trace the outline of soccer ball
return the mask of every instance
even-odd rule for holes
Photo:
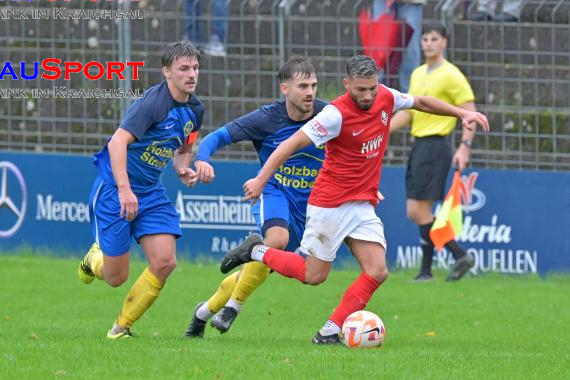
[[[353,313],[347,317],[342,326],[342,335],[343,343],[348,347],[352,348],[381,346],[385,338],[386,330],[382,320],[375,314],[368,311],[362,310]]]

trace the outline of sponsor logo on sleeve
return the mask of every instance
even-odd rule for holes
[[[328,135],[328,131],[326,127],[323,125],[317,120],[313,119],[314,120],[309,121],[309,124],[311,129],[314,133],[320,137],[324,137]]]

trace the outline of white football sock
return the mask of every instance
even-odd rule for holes
[[[215,313],[212,313],[209,309],[207,305],[207,302],[204,303],[204,304],[200,306],[196,312],[196,317],[204,321],[206,321]]]
[[[266,252],[269,248],[269,247],[262,245],[258,245],[253,248],[251,256],[253,260],[260,261],[258,262],[263,262],[263,258]]]
[[[239,313],[241,310],[242,304],[241,304],[236,300],[232,298],[231,297],[225,305],[226,307],[230,307],[234,309]]]
[[[323,327],[319,330],[319,333],[323,336],[327,336],[340,333],[340,327],[330,320],[327,320],[327,321]]]

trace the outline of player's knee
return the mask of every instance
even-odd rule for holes
[[[370,277],[374,278],[377,282],[381,284],[387,280],[389,273],[386,267],[382,268],[377,268],[366,272]]]
[[[419,215],[417,209],[413,208],[408,208],[407,211],[407,215],[408,219],[417,224],[417,220],[419,219]]]
[[[316,272],[318,273],[307,273],[305,277],[305,284],[311,285],[315,286],[325,282],[328,276],[328,273],[320,273]]]
[[[128,278],[128,273],[119,273],[117,274],[105,277],[105,281],[108,284],[112,287],[118,287],[124,283]]]
[[[117,287],[121,285],[127,281],[129,273],[128,267],[124,268],[125,267],[113,268],[109,268],[103,267],[103,277],[105,282],[112,287]]]
[[[151,272],[160,274],[159,278],[160,277],[165,277],[169,275],[175,268],[177,263],[176,256],[171,256],[173,257],[168,257],[162,258],[158,260],[151,265]]]
[[[175,256],[174,256],[165,264],[166,268],[170,270],[170,271],[174,270],[177,264],[177,260]]]
[[[271,236],[266,239],[265,244],[273,248],[284,250],[287,246],[288,242],[288,238],[287,234],[272,234]]]

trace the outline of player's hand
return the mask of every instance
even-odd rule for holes
[[[243,188],[245,196],[244,196],[243,200],[251,200],[254,205],[259,198],[262,192],[264,184],[256,177],[245,182]]]
[[[464,144],[461,144],[454,155],[452,162],[452,163],[460,172],[464,170],[468,165],[469,161],[470,151],[469,153],[470,148]]]
[[[473,127],[472,123],[475,123],[481,126],[484,132],[489,132],[490,128],[486,116],[478,112],[467,112],[462,118],[462,124],[463,128],[472,131]]]
[[[177,171],[177,174],[181,182],[187,186],[191,188],[192,187],[196,184],[198,180],[198,176],[194,170],[188,167],[184,168]]]
[[[129,222],[134,220],[138,212],[138,200],[136,196],[132,191],[130,187],[119,188],[119,199],[121,207],[120,214],[120,218],[125,217]]]
[[[203,183],[209,183],[213,181],[215,177],[215,173],[214,169],[208,162],[200,160],[196,160],[194,163],[194,167],[196,168],[196,172],[198,176],[198,179]]]
[[[385,198],[381,192],[379,191],[377,191],[377,196],[378,202],[383,202],[381,201],[385,200]]]

